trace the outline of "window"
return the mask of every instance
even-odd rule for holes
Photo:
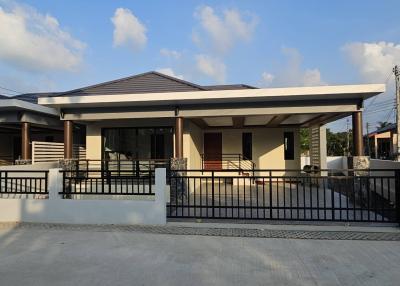
[[[170,159],[173,155],[173,131],[171,127],[151,128],[145,128],[124,127],[120,128],[103,128],[103,158],[112,160],[141,159]]]
[[[242,154],[244,158],[244,159],[251,160],[252,160],[252,133],[245,132],[247,133],[242,133]]]
[[[54,142],[54,136],[45,136],[45,142]]]
[[[284,159],[287,160],[294,160],[294,136],[293,132],[284,132]]]

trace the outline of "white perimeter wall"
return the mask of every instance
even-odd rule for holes
[[[155,196],[149,200],[148,196],[144,199],[139,197],[135,200],[84,200],[62,199],[58,193],[62,190],[62,176],[58,169],[51,169],[49,173],[49,199],[0,199],[0,222],[30,222],[53,223],[90,224],[156,224],[161,225],[166,223],[166,173],[165,169],[156,169],[155,187]]]
[[[348,167],[347,161],[347,157],[343,156],[331,156],[327,157],[327,169],[347,169]],[[306,165],[310,165],[310,157],[306,156],[302,156],[301,159],[301,168],[302,168]]]

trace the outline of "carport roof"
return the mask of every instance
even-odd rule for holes
[[[33,113],[39,113],[48,115],[57,116],[59,115],[58,111],[53,108],[44,106],[24,100],[17,99],[14,97],[7,97],[5,98],[1,97],[0,102],[0,111],[5,111],[9,112],[16,111],[29,111]]]

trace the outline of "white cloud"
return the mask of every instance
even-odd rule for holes
[[[179,58],[181,57],[181,53],[177,51],[173,50],[165,49],[167,48],[163,48],[160,50],[160,54],[168,58],[180,59]]]
[[[254,31],[258,21],[256,17],[253,15],[249,17],[251,19],[244,19],[243,15],[234,9],[227,9],[223,11],[223,15],[220,16],[215,13],[213,8],[208,6],[204,6],[197,9],[195,13],[195,16],[199,21],[207,41],[208,39],[218,52],[225,53],[238,41],[249,41],[252,37]],[[202,44],[204,40],[203,40],[198,31],[195,30],[192,35],[193,42],[197,44]]]
[[[155,71],[162,73],[166,75],[180,79],[184,79],[183,75],[176,75],[172,68],[160,68]]]
[[[273,74],[267,72],[263,72],[261,76],[262,76],[262,82],[263,86],[269,86],[273,81],[275,77]]]
[[[225,82],[226,72],[226,67],[224,63],[220,60],[217,58],[202,54],[198,54],[200,55],[196,55],[196,66],[199,71],[203,74],[214,79],[215,80],[219,83],[223,83]]]
[[[370,82],[381,82],[385,80],[395,64],[400,64],[400,45],[394,43],[381,41],[383,42],[370,43],[364,42],[355,42],[349,43],[343,46],[342,49],[346,54],[357,69],[365,81]]]
[[[113,39],[113,43],[115,47],[122,46],[126,45],[134,50],[138,50],[143,49],[147,42],[147,36],[146,34],[147,30],[144,24],[142,24],[138,18],[128,9],[122,8],[117,8],[114,15],[111,19],[114,26]]]
[[[326,83],[322,80],[320,72],[318,68],[310,69],[303,69],[301,65],[303,60],[302,56],[297,49],[284,47],[281,52],[286,56],[287,60],[286,64],[283,69],[279,71],[274,75],[267,72],[263,72],[261,76],[262,80],[261,84],[264,86],[310,86],[325,85]]]
[[[76,39],[60,27],[58,20],[49,14],[41,14],[31,7],[14,4],[11,8],[0,7],[0,57],[3,61],[15,66],[24,68],[25,69],[42,71],[47,70],[59,70],[74,71],[79,67],[82,61],[82,54],[85,47],[84,43]]]

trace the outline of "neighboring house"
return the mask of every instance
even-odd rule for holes
[[[59,114],[57,110],[37,104],[37,99],[39,94],[24,94],[11,97],[5,96],[0,96],[0,164],[9,164],[19,160],[25,160],[29,162],[31,158],[31,141],[42,141],[63,142],[62,124],[59,119]],[[47,93],[43,95],[51,95]]]
[[[180,162],[190,169],[250,169],[254,167],[258,169],[300,169],[300,155],[299,132],[300,128],[314,128],[315,139],[312,147],[314,162],[319,162],[324,155],[321,126],[349,115],[353,116],[354,156],[363,156],[361,115],[363,100],[369,98],[385,91],[385,86],[378,84],[280,88],[264,88],[260,89],[243,84],[202,86],[155,72],[146,73],[57,94],[45,94],[40,96],[39,103],[44,108],[58,110],[64,125],[65,158],[72,158],[72,132],[74,124],[86,125],[87,160],[126,160],[137,159],[152,160],[187,159]]]
[[[372,158],[381,159],[393,159],[395,155],[395,150],[397,150],[397,125],[394,123],[390,123],[383,127],[379,128],[375,131],[369,134],[368,135],[370,146],[370,152]]]

